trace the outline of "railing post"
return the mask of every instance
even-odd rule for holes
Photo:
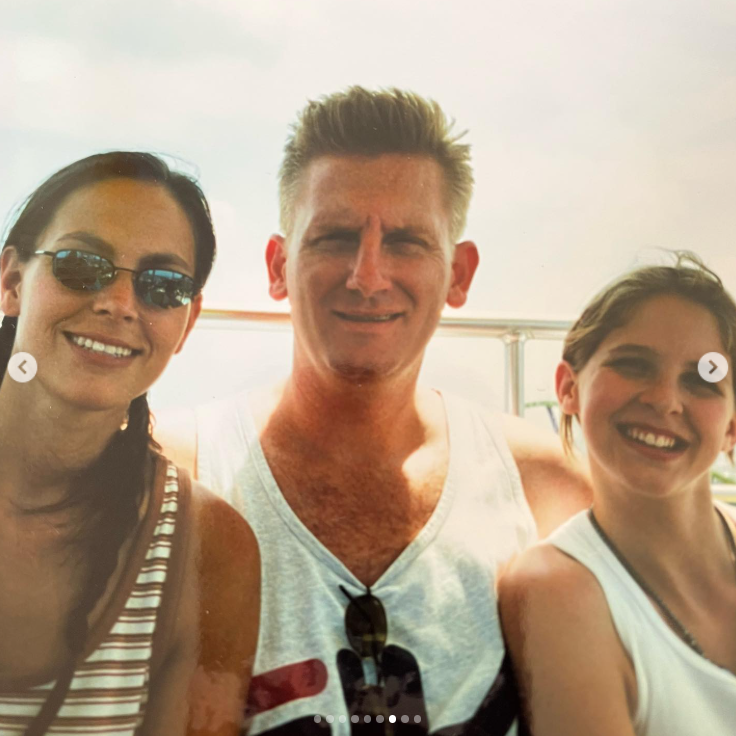
[[[504,378],[505,388],[504,405],[505,411],[517,416],[523,416],[525,403],[524,390],[525,371],[524,366],[524,347],[527,337],[526,332],[516,331],[510,331],[503,336],[505,355],[505,374]]]

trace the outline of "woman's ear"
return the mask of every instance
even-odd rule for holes
[[[7,246],[2,252],[0,259],[0,309],[4,315],[14,317],[20,315],[20,287],[22,279],[22,269],[17,249],[13,246]]]
[[[572,416],[576,416],[579,412],[579,393],[578,376],[568,362],[563,360],[557,367],[555,377],[555,388],[561,411],[565,414]]]

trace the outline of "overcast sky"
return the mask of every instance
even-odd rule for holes
[[[434,98],[470,133],[477,183],[466,236],[478,241],[483,257],[468,309],[506,314],[574,316],[594,290],[635,261],[640,250],[662,246],[697,250],[736,291],[736,6],[733,0],[569,0],[416,2],[408,0],[265,2],[249,0],[129,0],[125,2],[1,0],[0,77],[0,209],[5,213],[47,175],[64,164],[95,151],[114,148],[146,149],[178,156],[200,177],[214,210],[221,251],[206,296],[210,304],[270,309],[262,254],[268,235],[277,228],[276,173],[288,125],[307,99],[353,84],[407,87]]]

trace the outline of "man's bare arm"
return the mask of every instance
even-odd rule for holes
[[[504,429],[506,438],[519,470],[526,497],[537,525],[539,537],[543,538],[580,510],[587,508],[592,504],[592,494],[588,474],[580,462],[564,454],[559,439],[554,433],[545,431],[518,417],[504,415]]]

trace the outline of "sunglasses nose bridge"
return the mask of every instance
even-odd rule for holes
[[[102,288],[95,292],[93,308],[97,311],[104,312],[129,319],[136,318],[139,303],[135,286],[136,271],[128,268],[113,267],[111,271],[106,272],[101,279]],[[130,276],[120,275],[121,270],[129,272]]]

